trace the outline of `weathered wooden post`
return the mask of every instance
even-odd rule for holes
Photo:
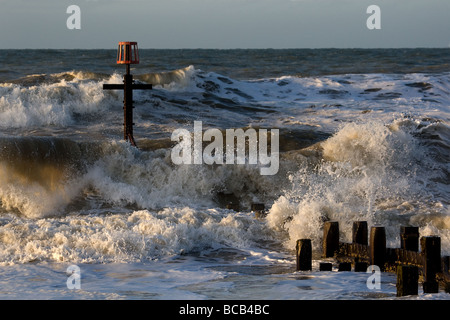
[[[349,262],[341,262],[340,264],[339,262],[338,270],[339,272],[344,271],[351,271],[351,263]]]
[[[384,227],[375,226],[371,228],[370,237],[369,251],[371,264],[379,267],[381,271],[384,271],[384,267],[386,259],[386,235]]]
[[[354,271],[357,272],[366,272],[368,267],[368,263],[366,262],[355,262],[355,264]]]
[[[418,252],[419,246],[419,228],[417,227],[408,227],[402,226],[400,229],[401,248],[406,250]]]
[[[333,257],[336,251],[338,251],[339,247],[339,223],[334,221],[335,222],[328,221],[324,223],[323,232],[323,257],[327,258],[329,257]]]
[[[449,273],[450,267],[450,256],[444,256],[444,258],[443,256],[441,260],[442,262],[442,271],[446,273]]]
[[[332,271],[332,263],[325,262],[321,262],[319,265],[319,270],[322,271]]]
[[[443,279],[442,279],[444,287],[444,289],[446,293],[450,293],[450,276],[449,272],[450,264],[450,256],[444,256],[441,260],[442,269],[442,273]]]
[[[368,246],[368,226],[366,221],[355,221],[353,222],[352,233],[352,243]],[[364,262],[361,262],[359,257],[355,257],[354,260],[354,271],[357,272],[366,272],[368,264]]]
[[[355,221],[354,223],[353,221],[352,236],[352,242],[355,243],[364,245],[368,245],[368,229],[367,222],[365,221]]]
[[[441,249],[441,244],[440,237],[434,236],[421,237],[420,242],[424,265],[423,270],[424,277],[423,288],[424,293],[435,293],[439,292],[439,284],[436,278],[437,273],[441,271],[441,259],[440,255]]]
[[[311,240],[309,239],[299,239],[298,241],[297,239],[296,249],[296,253],[297,271],[308,271],[312,270],[312,251]]]
[[[398,265],[397,268],[397,297],[409,295],[418,295],[418,267],[409,265],[408,266],[404,265]]]

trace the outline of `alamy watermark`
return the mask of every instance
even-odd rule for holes
[[[368,18],[366,22],[366,25],[369,30],[380,29],[381,29],[381,10],[379,6],[375,5],[371,5],[367,8],[366,12],[367,14],[371,14]]]
[[[72,14],[67,18],[66,22],[66,25],[69,30],[77,29],[81,29],[81,10],[79,6],[75,5],[71,5],[67,7],[66,12],[68,14]]]
[[[68,276],[66,283],[67,288],[71,290],[77,289],[81,289],[81,269],[76,265],[71,265],[66,269],[66,273]]]
[[[81,29],[81,8],[77,5],[71,5],[66,8],[66,13],[71,15],[66,19],[66,25],[69,30]],[[369,30],[381,29],[381,8],[377,5],[371,5],[367,7],[366,12],[367,14],[371,14],[366,21],[366,25]]]
[[[194,127],[193,134],[186,129],[177,129],[172,133],[171,140],[179,143],[172,148],[171,157],[173,163],[177,165],[186,164],[205,164],[209,165],[218,164],[244,164],[261,165],[260,171],[261,175],[275,175],[279,169],[279,129],[272,129],[268,133],[267,129],[259,129],[249,128],[244,131],[243,129],[226,129],[225,134],[225,139],[222,131],[218,129],[209,129],[203,132],[201,121],[194,121]],[[269,134],[270,132],[270,154],[268,151],[268,146]],[[211,142],[203,148],[203,142]],[[248,153],[246,150],[248,145]]]
[[[381,269],[376,265],[371,265],[367,268],[366,272],[371,274],[368,278],[366,282],[366,285],[368,289],[372,290],[376,289],[377,290],[381,289]]]

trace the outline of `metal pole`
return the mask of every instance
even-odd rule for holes
[[[133,131],[133,92],[132,94],[133,88],[133,77],[130,73],[130,65],[127,63],[126,68],[127,73],[124,76],[124,139],[130,142],[134,147],[136,144],[134,140]]]

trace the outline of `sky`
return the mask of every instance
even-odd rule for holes
[[[115,49],[118,41],[138,41],[140,48],[170,49],[193,48],[231,49],[238,48],[383,48],[450,47],[450,0],[216,0],[0,0],[0,49],[46,48],[63,49]],[[67,13],[67,8],[73,4],[80,8],[79,23],[80,29],[68,29],[67,20],[74,22],[73,12]],[[367,20],[378,18],[381,29],[368,29]],[[376,17],[366,11],[371,4],[380,7],[380,14]]]

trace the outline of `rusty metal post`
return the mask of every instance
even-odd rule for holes
[[[129,63],[127,66],[127,74],[124,75],[124,139],[130,142],[133,146],[137,146],[136,145],[133,134],[133,76],[129,72]]]

